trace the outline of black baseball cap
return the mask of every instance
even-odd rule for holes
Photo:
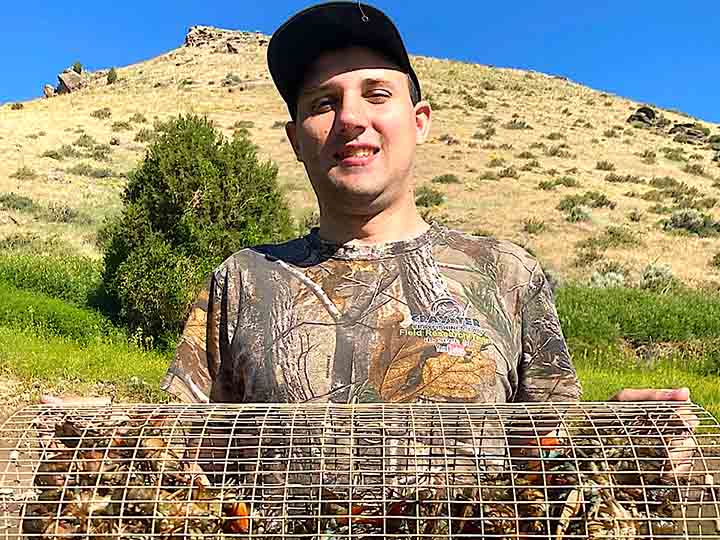
[[[412,67],[399,31],[387,15],[374,7],[354,1],[335,1],[312,6],[296,14],[288,20],[273,34],[268,47],[268,65],[274,82],[288,107],[291,117],[295,119],[298,94],[309,67],[324,52],[356,46],[366,47],[380,53],[408,74],[415,88],[417,100],[421,98],[419,81]]]

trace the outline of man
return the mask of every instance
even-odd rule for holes
[[[420,85],[397,29],[385,15],[371,6],[345,2],[317,5],[295,15],[276,31],[269,44],[268,59],[271,75],[291,114],[285,130],[298,160],[303,163],[318,200],[321,225],[308,235],[280,245],[258,246],[235,253],[214,272],[208,286],[195,304],[162,387],[183,400],[203,402],[297,402],[326,401],[346,403],[389,401],[459,402],[576,401],[582,393],[561,330],[548,283],[537,261],[521,248],[507,241],[468,235],[424,222],[415,206],[412,169],[417,147],[428,138],[432,113],[430,105],[421,99]],[[688,400],[688,389],[670,390],[623,390],[614,400]]]

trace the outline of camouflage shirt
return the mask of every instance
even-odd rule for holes
[[[339,403],[418,401],[445,402],[570,401],[579,399],[580,387],[566,347],[548,283],[538,263],[521,248],[507,241],[471,236],[436,225],[414,240],[372,246],[338,245],[321,240],[317,231],[283,244],[246,248],[227,259],[215,272],[193,306],[174,358],[162,387],[185,401],[240,402],[290,402],[329,401]]]

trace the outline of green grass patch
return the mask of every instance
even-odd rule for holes
[[[70,384],[81,385],[93,384],[114,385],[118,398],[152,402],[167,401],[169,396],[159,389],[159,384],[171,360],[171,354],[152,351],[143,351],[128,343],[93,342],[83,345],[64,337],[39,337],[29,332],[0,326],[0,368],[28,382],[38,381],[41,386],[66,385]]]
[[[19,289],[5,283],[0,283],[0,296],[3,300],[0,309],[0,326],[29,331],[40,337],[61,336],[81,344],[85,344],[98,340],[116,341],[124,338],[123,332],[113,326],[109,320],[96,311],[76,306],[62,300],[39,293]]]
[[[79,306],[87,306],[95,298],[101,283],[101,263],[88,257],[69,255],[38,255],[30,253],[11,253],[0,253],[0,283],[4,283],[19,289],[31,291],[69,302]]]
[[[683,289],[667,294],[633,288],[620,288],[602,289],[570,285],[560,289],[557,293],[557,306],[563,330],[568,341],[578,352],[607,349],[625,342],[637,345],[660,342],[679,342],[720,336],[720,297],[703,292]],[[720,361],[718,367],[720,373]]]
[[[704,407],[717,418],[720,418],[720,380],[720,376],[707,374],[697,370],[697,362],[682,360],[666,360],[654,362],[651,366],[641,366],[630,363],[619,353],[613,354],[606,352],[602,354],[574,354],[574,363],[583,388],[583,399],[589,401],[602,401],[606,400],[624,388],[665,388],[688,387],[691,391],[691,400]]]

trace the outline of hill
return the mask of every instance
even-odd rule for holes
[[[681,280],[694,287],[719,282],[720,218],[717,202],[720,187],[720,135],[720,126],[687,117],[684,113],[651,107],[627,121],[643,104],[577,84],[560,76],[417,56],[412,59],[425,93],[435,110],[431,140],[423,147],[415,171],[418,185],[426,185],[446,196],[443,203],[428,210],[432,217],[465,231],[512,239],[534,252],[546,266],[568,279],[587,279],[594,270],[624,267],[635,281],[649,263],[667,263]],[[97,257],[96,231],[106,217],[118,211],[124,176],[142,156],[154,122],[185,111],[207,116],[229,135],[236,129],[248,129],[261,154],[279,163],[281,180],[298,220],[315,211],[314,195],[284,136],[286,110],[270,79],[265,60],[268,36],[193,26],[183,46],[146,61],[117,69],[118,81],[107,85],[105,71],[82,74],[85,88],[74,92],[0,107],[0,242],[4,245],[56,237],[61,248]]]

